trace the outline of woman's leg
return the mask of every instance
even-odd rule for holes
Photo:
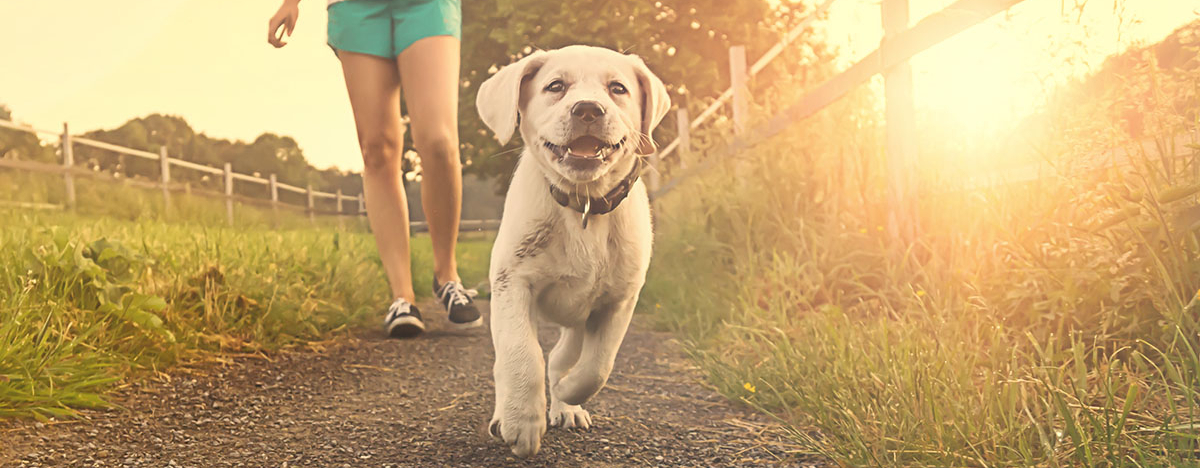
[[[429,227],[433,247],[435,276],[439,283],[460,280],[454,255],[461,211],[462,182],[457,120],[460,58],[460,42],[454,36],[432,36],[418,40],[400,53],[397,62],[410,120],[413,142],[421,161],[422,175],[422,204]]]
[[[368,217],[394,298],[402,298],[414,303],[415,297],[412,282],[409,243],[409,220],[401,170],[403,135],[399,104],[400,96],[399,78],[394,61],[371,55],[340,51],[338,55],[341,61],[356,125],[358,138],[364,162],[363,177]]]

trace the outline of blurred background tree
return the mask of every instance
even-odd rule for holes
[[[579,0],[566,5],[533,0],[501,0],[494,2],[465,2],[463,6],[463,89],[460,104],[460,129],[464,156],[468,158],[470,171],[490,177],[500,177],[504,187],[519,154],[500,148],[480,120],[474,107],[478,85],[499,68],[537,49],[552,49],[574,44],[601,46],[641,56],[668,87],[675,105],[689,107],[693,115],[729,85],[729,47],[744,44],[750,64],[780,40],[783,35],[816,8],[813,1],[720,0],[658,1],[632,0]],[[814,31],[808,31],[750,83],[755,92],[778,80],[801,84],[819,75],[821,66],[831,54]],[[673,116],[660,127],[658,141],[674,136]]]
[[[56,158],[55,149],[43,146],[34,134],[0,127],[0,158],[30,160],[44,162],[53,162]],[[0,104],[0,119],[12,120],[12,112],[6,105]]]

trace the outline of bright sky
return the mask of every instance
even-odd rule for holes
[[[997,15],[916,56],[912,61],[917,112],[965,130],[984,132],[1011,127],[1041,103],[1053,86],[1067,78],[1098,68],[1107,57],[1125,50],[1132,45],[1156,43],[1179,27],[1200,18],[1200,0],[1025,0],[1006,12]],[[879,0],[835,0],[825,30],[833,43],[842,45],[847,63],[865,56],[878,46],[882,36]],[[910,25],[952,4],[955,0],[910,0]]]
[[[278,51],[266,44],[266,22],[278,6],[278,1],[210,0],[0,1],[0,44],[7,44],[0,56],[0,102],[9,105],[18,121],[56,130],[66,121],[77,131],[115,127],[131,118],[157,112],[184,116],[197,130],[215,137],[248,140],[266,131],[295,136],[309,160],[319,167],[361,168],[352,120],[338,63],[325,44],[325,0],[305,0],[296,32],[288,46]],[[1132,43],[1157,41],[1179,26],[1198,18],[1200,0],[1115,0],[1120,11],[1114,12],[1114,0],[1091,0],[1078,23],[1069,11],[1077,0],[1029,0],[913,60],[919,107],[925,113],[990,125],[1026,114],[1038,103],[1046,83],[1093,66]],[[877,45],[881,36],[878,0],[836,0],[827,27],[832,41],[845,47],[850,58],[863,56]],[[913,22],[953,2],[949,0],[911,0]],[[1075,40],[1085,45],[1058,53]],[[1068,58],[1076,59],[1074,66],[1063,66]]]

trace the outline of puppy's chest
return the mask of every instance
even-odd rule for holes
[[[592,308],[597,304],[609,301],[618,296],[625,290],[631,274],[630,269],[634,268],[629,249],[622,249],[616,233],[602,232],[592,232],[572,233],[568,232],[547,243],[536,259],[538,273],[533,286],[543,310],[549,313],[571,313]]]

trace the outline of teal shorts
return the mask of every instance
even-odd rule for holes
[[[340,50],[389,58],[395,58],[404,50],[420,39],[435,36],[453,36],[461,41],[461,0],[344,0],[328,6],[328,43],[336,52]]]

